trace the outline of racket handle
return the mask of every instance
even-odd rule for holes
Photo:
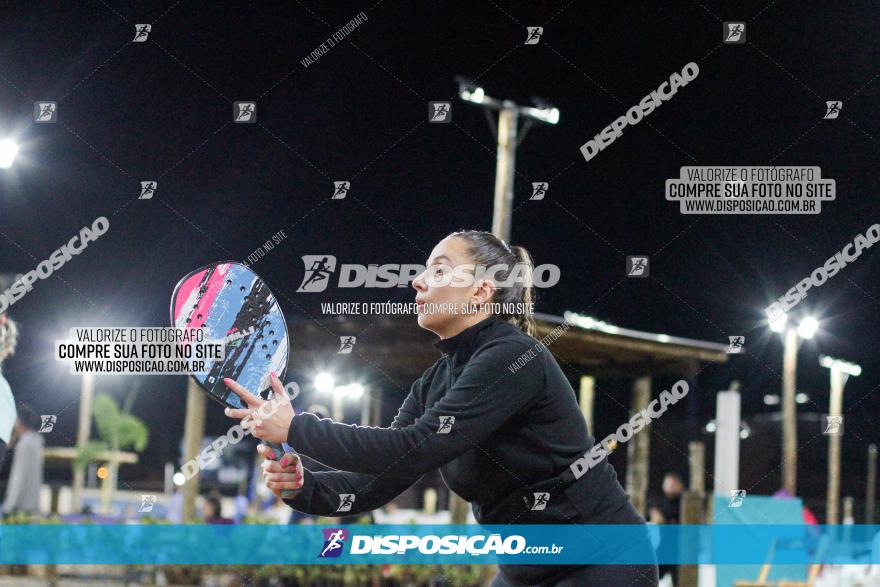
[[[284,448],[279,444],[271,443],[267,442],[263,442],[264,445],[269,447],[273,451],[277,458],[271,460],[280,461],[285,453]],[[299,490],[294,490],[286,489],[281,491],[281,495],[282,499],[291,499],[295,497],[299,492]]]

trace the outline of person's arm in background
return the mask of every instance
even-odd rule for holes
[[[303,485],[295,497],[283,501],[294,509],[308,514],[328,516],[339,515],[340,494],[355,494],[351,509],[344,512],[346,516],[374,510],[388,503],[419,480],[422,474],[392,475],[355,473],[337,470],[313,472],[303,468]],[[421,378],[414,382],[409,393],[391,425],[392,429],[399,429],[411,425],[420,414],[419,401]]]
[[[351,425],[320,419],[313,414],[303,413],[292,417],[287,442],[294,450],[334,468],[364,473],[381,474],[387,473],[420,475],[440,467],[477,446],[532,401],[540,397],[546,384],[542,360],[536,355],[548,351],[515,339],[496,339],[480,349],[468,362],[458,378],[444,396],[414,422],[404,427],[380,428]],[[438,434],[443,416],[454,416],[449,433]],[[510,368],[524,355],[530,358],[516,369]],[[535,356],[525,355],[531,350]]]

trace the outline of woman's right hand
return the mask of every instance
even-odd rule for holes
[[[285,453],[279,461],[271,459],[276,457],[275,450],[261,443],[257,448],[258,452],[266,459],[262,464],[262,475],[268,488],[277,496],[281,497],[282,490],[300,490],[304,482],[304,470],[299,456],[292,452]]]

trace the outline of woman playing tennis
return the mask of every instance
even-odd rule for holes
[[[490,233],[470,230],[451,233],[434,247],[424,272],[413,281],[419,306],[418,325],[440,337],[435,344],[442,356],[416,380],[389,428],[367,427],[339,423],[307,413],[296,414],[287,399],[271,417],[249,423],[255,437],[273,443],[285,442],[297,451],[336,470],[315,472],[304,469],[297,455],[289,452],[279,461],[268,460],[262,465],[266,485],[279,496],[284,489],[298,492],[285,502],[296,510],[315,515],[337,516],[340,494],[354,494],[348,515],[380,508],[415,483],[424,474],[437,468],[451,490],[471,503],[474,515],[479,524],[646,524],[622,488],[611,465],[604,460],[575,480],[568,471],[572,462],[591,450],[594,443],[567,378],[548,349],[533,338],[531,279],[508,279],[518,266],[521,274],[533,275],[530,255],[523,247],[511,247]],[[636,587],[658,585],[657,566],[649,565],[500,565],[491,587],[526,585]],[[248,409],[226,409],[230,417],[242,419],[265,402],[230,379],[225,383],[246,402]],[[458,270],[450,282],[448,272],[461,266],[490,268],[501,266],[503,270],[463,277]],[[287,398],[281,383],[273,373],[272,382],[276,397]],[[272,449],[260,445],[261,455],[272,458]]]

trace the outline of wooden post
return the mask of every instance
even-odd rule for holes
[[[580,380],[579,399],[580,407],[586,422],[589,434],[595,436],[595,432],[593,428],[593,411],[595,382],[595,378],[591,376],[581,376]]]
[[[453,492],[450,491],[450,500],[449,500],[451,515],[452,513],[451,520],[452,524],[467,524],[467,515],[469,504],[468,502]]]
[[[426,514],[432,515],[436,513],[437,501],[438,495],[436,489],[430,487],[425,489],[423,494],[424,510]]]
[[[704,523],[704,516],[703,507],[705,495],[705,447],[703,442],[689,442],[689,449],[690,489],[683,493],[681,501],[681,511],[680,524],[697,525]],[[698,583],[699,565],[679,565],[678,570],[678,578],[677,587],[697,587]],[[693,545],[682,543],[679,552],[687,552],[693,549]]]
[[[865,524],[870,525],[874,525],[876,496],[877,455],[877,445],[871,444],[868,448],[867,483],[866,492],[866,501]]]
[[[841,434],[830,434],[828,448],[828,484],[826,504],[826,525],[840,524],[839,512],[840,492],[841,457]],[[844,379],[847,375],[839,368],[833,366],[830,370],[831,386],[829,413],[829,417],[836,417],[841,415],[842,409]]]
[[[633,438],[627,443],[627,459],[626,482],[627,492],[636,510],[642,515],[646,515],[646,507],[650,442],[650,430],[648,426]],[[630,416],[643,409],[647,408],[651,400],[651,377],[639,377],[633,384],[632,401]]]
[[[797,454],[796,391],[796,365],[798,342],[798,336],[795,328],[791,326],[786,328],[784,343],[783,374],[782,407],[783,426],[782,469],[783,474],[782,485],[792,496],[796,496]]]
[[[498,141],[496,163],[496,172],[492,232],[495,236],[509,243],[511,233],[516,151],[518,139],[518,112],[511,108],[502,108],[499,112],[497,131]]]
[[[689,490],[682,493],[681,502],[680,525],[698,525],[703,523],[703,504],[704,494],[693,490]],[[699,565],[679,565],[676,587],[698,587]],[[694,545],[688,543],[683,534],[680,538],[679,553],[685,553],[694,551]]]
[[[79,412],[79,421],[77,433],[77,448],[82,448],[87,444],[91,435],[92,406],[94,393],[94,375],[90,373],[83,373],[82,376]],[[72,512],[79,514],[81,507],[81,497],[85,482],[85,465],[77,466],[73,460],[73,465]]]
[[[205,429],[206,396],[191,377],[188,377],[186,412],[184,436],[184,462],[194,459],[200,451]],[[200,474],[198,473],[183,485],[183,502],[182,515],[183,523],[192,520],[196,514],[196,501],[198,494]]]
[[[705,445],[701,442],[695,441],[689,443],[689,447],[690,489],[700,494],[705,494]]]

